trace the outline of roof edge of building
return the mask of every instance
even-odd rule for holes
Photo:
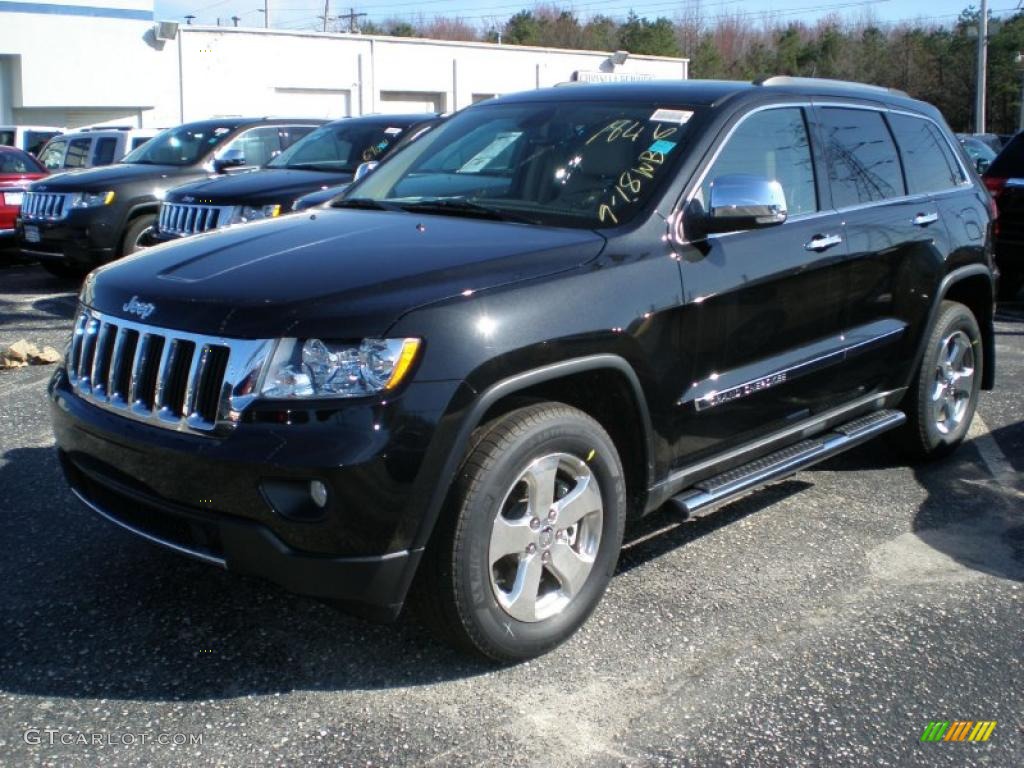
[[[449,47],[461,47],[562,54],[611,55],[613,51],[608,51],[513,45],[474,41],[440,40],[442,39],[326,32],[307,30],[268,29],[257,27],[230,27],[211,25],[182,25],[178,28],[183,32],[196,31],[235,34],[248,34],[309,37],[321,38],[439,45]],[[630,59],[648,61],[689,62],[687,57],[672,57],[630,53]]]

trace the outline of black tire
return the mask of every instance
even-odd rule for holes
[[[598,422],[581,411],[561,403],[544,403],[517,409],[478,429],[450,495],[450,507],[438,523],[418,575],[416,600],[421,618],[445,640],[470,653],[503,663],[523,660],[539,656],[565,641],[584,623],[599,602],[614,571],[621,546],[626,510],[626,491],[622,467],[614,443]],[[592,541],[592,564],[571,597],[567,596],[551,560],[542,561],[540,587],[549,586],[540,601],[568,601],[552,616],[524,621],[512,616],[499,602],[496,569],[510,560],[516,570],[533,557],[551,557],[550,549],[538,549],[534,555],[512,553],[493,565],[490,561],[492,534],[526,472],[555,458],[558,476],[565,482],[561,461],[568,461],[600,491],[600,505],[585,518],[593,526],[600,517],[599,541]],[[586,523],[561,530],[557,521],[541,523],[538,536],[546,536],[547,547],[569,546],[560,536],[579,536],[575,546],[581,547]],[[517,521],[533,517],[528,510]],[[555,502],[561,498],[555,481]]]
[[[39,261],[41,267],[50,274],[63,280],[74,280],[79,281],[91,270],[90,266],[80,264],[61,260],[50,260],[48,259]]]
[[[998,287],[998,297],[999,301],[1008,302],[1015,300],[1024,286],[1024,273],[1003,273],[1000,277]]]
[[[970,309],[964,305],[953,301],[943,301],[937,319],[929,336],[921,364],[908,392],[903,408],[907,416],[907,422],[897,435],[901,446],[913,459],[937,459],[952,453],[965,438],[978,403],[983,365],[983,345],[977,321]],[[968,383],[962,377],[957,379],[955,388],[960,391],[955,402],[964,404],[959,419],[951,419],[941,422],[937,410],[941,410],[943,401],[947,401],[945,413],[959,412],[959,405],[953,410],[948,410],[948,394],[952,385],[943,386],[939,379],[944,370],[939,360],[952,350],[953,339],[961,333],[969,342],[969,366],[973,372]]]
[[[126,256],[148,247],[145,236],[154,230],[157,218],[155,214],[143,214],[131,220],[122,241],[121,255]]]

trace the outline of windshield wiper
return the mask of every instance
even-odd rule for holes
[[[539,223],[537,219],[480,204],[463,199],[449,198],[438,198],[405,203],[401,203],[400,207],[406,211],[458,215],[462,214],[501,221],[535,224]]]
[[[357,197],[338,200],[330,205],[333,208],[349,208],[369,210],[380,210],[400,212],[404,212],[404,208],[395,204],[368,198],[359,198]]]

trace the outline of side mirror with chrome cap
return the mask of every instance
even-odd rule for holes
[[[787,220],[787,204],[780,182],[755,175],[739,174],[729,174],[715,178],[711,185],[707,212],[700,222],[701,228],[708,233],[725,232],[754,229],[781,224]]]
[[[372,172],[381,162],[376,160],[361,162],[354,172],[353,181],[357,181]]]
[[[235,148],[225,150],[214,158],[213,163],[213,170],[219,173],[223,172],[230,168],[236,168],[246,165],[246,159],[243,150]]]

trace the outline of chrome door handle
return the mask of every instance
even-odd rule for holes
[[[842,243],[842,236],[833,234],[831,235],[816,235],[807,243],[803,247],[807,250],[820,252]]]
[[[926,226],[935,222],[938,220],[938,213],[933,212],[931,213],[919,213],[912,219],[912,223],[916,226]]]

